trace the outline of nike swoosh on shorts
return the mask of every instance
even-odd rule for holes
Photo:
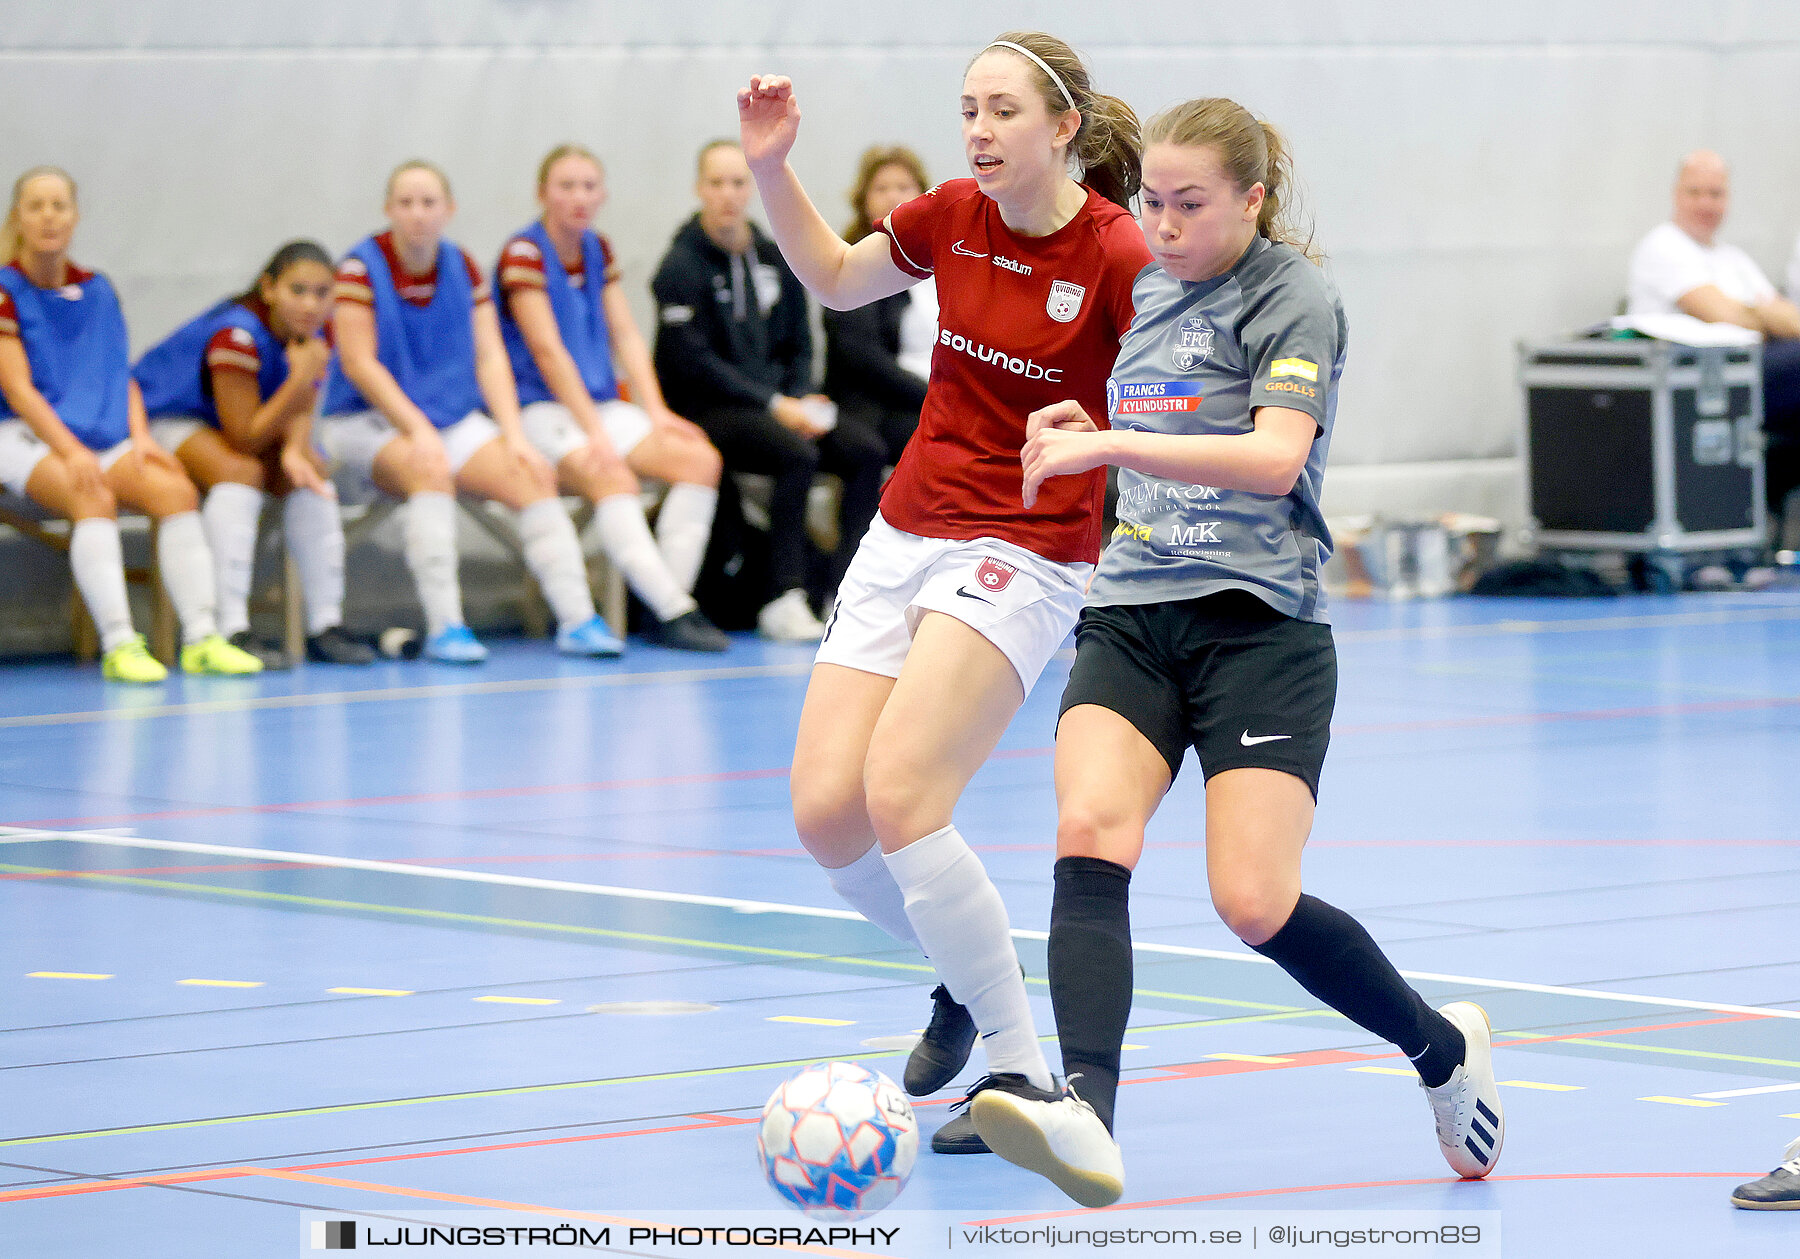
[[[956,592],[957,595],[979,601],[988,603],[992,605],[993,601],[979,595],[971,593],[964,587],[959,587]]]
[[[1246,730],[1242,733],[1240,741],[1242,745],[1247,747],[1272,741],[1289,739],[1294,736],[1282,735],[1273,735],[1253,736]]]

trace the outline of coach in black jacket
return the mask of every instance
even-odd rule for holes
[[[752,179],[737,144],[718,140],[701,151],[696,189],[702,209],[678,231],[651,285],[660,311],[654,363],[668,405],[703,428],[723,456],[726,470],[768,474],[776,482],[770,505],[771,572],[766,602],[757,620],[765,636],[790,641],[816,640],[823,632],[806,599],[806,499],[816,469],[832,472],[843,481],[839,550],[826,572],[833,591],[877,506],[886,449],[863,425],[821,432],[803,402],[825,400],[813,390],[812,345],[804,290],[775,247],[747,218]]]
[[[823,311],[827,348],[825,390],[840,407],[840,427],[863,427],[880,436],[888,466],[897,463],[905,445],[917,428],[928,382],[900,364],[899,357],[902,345],[902,321],[914,295],[910,288],[852,311]]]

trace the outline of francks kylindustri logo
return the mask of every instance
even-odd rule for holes
[[[1179,371],[1189,371],[1207,360],[1212,352],[1215,329],[1200,316],[1190,316],[1181,323],[1179,331],[1179,341],[1173,352],[1173,364]]]
[[[1086,291],[1084,286],[1061,280],[1052,281],[1046,307],[1047,314],[1055,321],[1066,323],[1073,321],[1079,313]]]
[[[1007,587],[1018,570],[1015,566],[995,558],[984,558],[977,571],[977,578],[981,586],[989,592],[999,592]]]

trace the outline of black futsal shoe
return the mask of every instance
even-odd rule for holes
[[[308,660],[314,662],[353,665],[370,665],[378,658],[375,649],[348,636],[340,627],[332,626],[306,639],[306,655]]]
[[[1758,1210],[1800,1210],[1800,1140],[1796,1140],[1785,1149],[1783,1163],[1761,1179],[1738,1186],[1731,1195],[1731,1203],[1738,1208]]]
[[[285,670],[290,668],[290,663],[284,651],[275,645],[256,639],[250,630],[246,629],[230,635],[227,640],[231,645],[253,656],[260,661],[265,671]]]
[[[930,1022],[909,1056],[904,1075],[905,1091],[914,1096],[926,1096],[946,1086],[966,1065],[977,1035],[977,1029],[965,1007],[955,1001],[941,983],[932,990],[934,1009]]]
[[[642,637],[650,642],[678,650],[711,653],[726,652],[730,646],[730,639],[696,608],[664,622],[647,617],[640,631]]]
[[[988,1154],[992,1152],[975,1128],[972,1115],[967,1108],[971,1099],[966,1098],[952,1105],[952,1111],[961,1111],[939,1128],[931,1139],[931,1149],[936,1153],[949,1155]]]

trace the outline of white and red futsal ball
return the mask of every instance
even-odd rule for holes
[[[795,1074],[778,1087],[763,1108],[757,1148],[768,1182],[787,1202],[817,1219],[858,1220],[882,1210],[896,1198],[913,1170],[918,1148],[917,1122],[909,1101],[887,1076],[852,1063],[835,1061],[813,1065]]]

